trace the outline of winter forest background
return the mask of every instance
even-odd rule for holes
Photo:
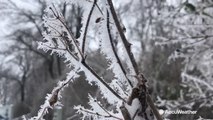
[[[140,71],[144,74],[147,79],[148,90],[158,110],[193,110],[198,112],[193,115],[173,115],[163,114],[161,117],[174,120],[213,119],[213,38],[213,0],[113,0],[115,8],[119,21],[128,40],[131,44],[131,48],[137,63]],[[4,106],[13,105],[13,117],[18,120],[24,115],[29,118],[37,115],[41,105],[45,103],[45,98],[57,85],[60,80],[64,80],[68,76],[72,76],[69,72],[76,68],[66,62],[65,58],[58,56],[59,53],[52,53],[43,47],[43,49],[38,49],[38,45],[48,36],[42,36],[47,27],[42,23],[46,20],[44,16],[48,17],[46,8],[52,5],[56,14],[57,9],[64,17],[64,22],[75,38],[82,38],[82,27],[84,30],[84,14],[88,10],[83,5],[73,4],[69,1],[78,1],[76,0],[0,0],[0,80],[0,110]],[[56,111],[62,109],[61,114],[64,120],[79,120],[82,116],[82,112],[76,109],[91,109],[91,99],[97,98],[108,111],[113,111],[115,108],[111,106],[107,99],[102,99],[102,94],[99,86],[87,81],[87,75],[82,72],[78,72],[79,77],[67,86],[61,93],[62,98],[60,100],[61,104],[53,109],[49,109],[49,113],[44,116],[44,119],[49,120],[56,119],[55,115]],[[101,11],[103,6],[100,6],[100,11],[98,7],[95,8],[97,13],[91,18],[90,25],[87,32],[87,39],[85,46],[87,63],[97,72],[97,74],[110,83],[114,77],[114,71],[107,58],[112,57],[106,55],[103,51],[105,43],[98,38],[103,36],[99,35],[98,24],[104,23],[104,18],[97,16],[107,12]],[[114,41],[117,53],[119,53],[122,62],[126,61],[124,53],[121,43]],[[91,9],[93,0],[78,0],[90,3],[88,8]],[[113,39],[120,39],[115,34]],[[114,30],[113,23],[108,22]],[[85,119],[91,119],[88,115]]]

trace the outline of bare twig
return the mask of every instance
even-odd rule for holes
[[[44,59],[49,61],[48,57],[46,56],[42,53],[37,50],[34,49],[33,46],[23,40],[23,38],[19,37],[19,39],[18,40],[27,47],[30,48],[28,49],[35,53],[44,58]],[[23,33],[22,32],[22,34],[23,34]]]
[[[12,6],[13,4],[14,9],[20,12],[20,14],[22,14],[27,18],[31,21],[29,22],[32,22],[35,26],[41,36],[42,36],[42,31],[38,24],[37,24],[35,19],[29,14],[27,13],[22,9],[17,6],[16,3],[12,2],[14,1],[8,0],[8,1]]]

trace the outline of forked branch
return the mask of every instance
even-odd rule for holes
[[[72,34],[66,26],[65,22],[63,22],[63,17],[62,19],[58,12],[56,13],[55,11],[57,10],[52,10],[54,9],[50,8],[55,18],[55,19],[59,21],[59,23],[63,25],[63,28],[64,26],[67,32],[68,30],[67,34],[69,34],[66,36],[71,36],[71,38],[69,37],[63,36],[63,33],[61,33],[57,30],[54,28],[50,26],[48,27],[50,27],[60,35],[62,36],[61,39],[60,39],[64,46],[66,48],[64,52],[66,53],[67,52],[75,59],[72,59],[76,62],[74,63],[78,63],[88,71],[89,71],[90,76],[91,75],[95,77],[93,78],[98,78],[96,79],[102,83],[100,84],[102,84],[111,92],[119,99],[125,102],[125,100],[117,93],[106,83],[104,79],[99,76],[83,59],[82,61],[78,59],[75,57],[73,57],[77,55],[73,55],[73,53],[72,52],[77,53],[81,55],[82,58],[84,56],[81,53],[81,51],[79,47],[76,43],[76,38],[74,38]],[[67,45],[74,43],[74,47],[77,48],[72,51],[70,51],[68,48],[70,47]],[[66,41],[66,43],[62,42],[65,41]],[[60,41],[55,41],[58,42]]]
[[[116,13],[113,5],[112,0],[107,0],[108,2],[109,7],[114,21],[120,36],[123,44],[124,44],[124,46],[128,55],[128,59],[129,58],[131,62],[135,72],[137,76],[140,74],[138,68],[137,64],[131,51],[131,45],[127,40],[125,36],[122,28],[120,24]],[[149,94],[147,93],[146,97],[150,107],[151,107],[155,115],[158,120],[162,120],[162,118],[159,113],[156,107],[155,107],[153,102]],[[146,81],[144,77],[142,78],[144,79],[140,80],[138,78],[138,83],[141,83],[139,84],[145,85],[145,83]]]

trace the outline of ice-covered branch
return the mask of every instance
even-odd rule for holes
[[[133,87],[133,84],[132,83],[127,76],[127,74],[124,68],[118,55],[116,51],[116,49],[114,45],[113,44],[113,39],[111,34],[110,25],[109,11],[107,9],[107,29],[109,37],[110,44],[112,48],[113,53],[117,61],[117,63],[118,63],[121,70],[123,74],[124,75],[125,75],[126,80],[127,80],[131,87]]]
[[[46,31],[44,34],[44,42],[40,43],[39,49],[40,47],[46,51],[51,49],[52,53],[56,53],[65,58],[66,58],[66,63],[67,61],[70,65],[71,66],[75,66],[75,70],[79,70],[80,69],[85,72],[86,76],[92,76],[91,81],[96,81],[94,82],[98,84],[98,86],[103,86],[105,90],[108,90],[115,96],[119,99],[123,101],[125,101],[122,97],[115,92],[102,78],[84,61],[82,61],[83,57],[83,56],[80,49],[78,44],[77,43],[78,41],[74,38],[72,34],[66,26],[65,21],[60,13],[53,7],[48,7],[50,8],[47,8],[51,14],[49,16],[51,17],[49,18],[46,16],[44,20],[45,28],[46,26]]]
[[[136,76],[140,76],[138,75],[140,74],[144,77],[141,77],[141,79],[137,79],[138,84],[136,85],[144,85],[145,87],[145,82],[147,81],[144,76],[140,73],[139,73],[138,67],[133,55],[131,51],[131,45],[127,40],[125,36],[122,28],[119,21],[117,16],[113,5],[112,0],[107,0],[107,2],[109,6],[110,11],[113,19],[115,23],[115,25],[121,38],[122,42],[124,46],[125,51],[127,54],[127,56],[130,62],[129,61],[128,68],[129,66],[130,70],[134,70],[130,73]],[[148,102],[153,111],[155,115],[158,120],[162,120],[162,119],[158,111],[154,105],[153,101],[152,101],[150,96],[146,93],[145,92],[145,97],[146,95],[149,101]],[[146,103],[146,97],[144,100],[143,100],[139,102],[145,101]],[[136,96],[140,98],[138,99],[143,99],[138,96]],[[135,85],[134,87],[136,87]]]
[[[65,20],[61,13],[57,11],[54,5],[49,7],[46,10],[47,13],[45,17],[44,15],[44,26],[46,31],[43,34],[44,38],[44,42],[41,42],[39,48],[41,48],[47,51],[50,50],[52,50],[52,53],[61,53],[61,54],[58,55],[64,54],[60,52],[56,50],[53,50],[50,48],[49,48],[46,46],[62,49],[66,49],[66,52],[68,52],[76,59],[83,59],[83,56],[78,46],[78,42],[74,37],[68,28],[65,22]]]
[[[85,78],[89,84],[93,83],[98,86],[103,97],[113,108],[113,111],[109,111],[108,108],[103,105],[89,96],[90,102],[88,103],[92,108],[88,110],[80,106],[75,107],[79,112],[83,114],[83,118],[91,117],[91,115],[93,119],[116,119],[121,120],[123,116],[124,120],[133,119],[146,119],[153,120],[154,118],[152,112],[153,111],[157,119],[162,120],[150,97],[147,89],[146,82],[147,81],[143,74],[139,73],[138,67],[131,51],[131,44],[127,40],[120,25],[111,0],[107,0],[99,8],[100,2],[96,0],[92,1],[86,1],[80,0],[74,2],[80,3],[84,10],[82,21],[81,35],[77,40],[67,26],[64,18],[60,12],[52,5],[45,10],[46,14],[44,17],[44,26],[45,32],[43,33],[44,39],[43,41],[39,43],[39,49],[43,49],[45,52],[49,51],[53,54],[57,54],[61,57],[65,58],[65,61],[72,70],[68,75],[66,80],[61,82],[53,89],[52,93],[47,95],[45,103],[41,108],[38,114],[34,119],[42,119],[47,112],[48,108],[52,108],[56,104],[60,98],[60,93],[65,86],[67,86],[70,81],[74,80],[79,77],[79,72],[84,72]],[[100,51],[105,57],[108,63],[108,69],[112,70],[113,74],[113,79],[107,82],[88,64],[85,58],[85,54],[86,48],[85,46],[88,41],[87,35],[92,25],[98,28],[97,29],[98,35],[96,36],[100,42]],[[127,58],[126,64],[127,68],[124,67],[124,65],[119,57],[118,52],[115,45],[113,35],[118,33],[121,37],[116,39],[121,39],[120,43],[122,43],[124,49],[124,53]],[[95,20],[95,25],[90,22]],[[128,96],[130,98],[127,100]]]
[[[90,20],[94,9],[97,2],[97,0],[94,0],[92,7],[88,15],[86,23],[85,28],[83,35],[82,44],[82,50],[83,56],[85,52],[85,48],[86,38],[87,32],[89,25]]]
[[[68,86],[68,85],[72,80],[74,78],[70,78],[68,77],[67,79],[63,81],[59,81],[57,87],[56,87],[52,90],[51,94],[47,94],[46,99],[43,105],[41,105],[40,109],[37,115],[37,116],[31,118],[28,120],[43,120],[43,116],[48,113],[48,109],[51,108],[49,109],[54,109],[52,108],[56,105],[60,105],[60,102],[59,101],[61,97],[61,95],[60,95],[62,91],[64,88],[64,87]]]
[[[207,87],[206,89],[209,90],[213,91],[213,86],[205,81],[205,80],[200,79],[194,76],[190,75],[186,73],[182,73],[182,77],[184,78],[185,77],[184,81],[186,79],[194,81],[196,83],[198,83]]]
[[[85,108],[81,106],[80,105],[75,107],[75,109],[77,109],[79,113],[82,113],[83,114],[83,118],[85,118],[89,116],[85,114],[95,115],[96,117],[96,119],[106,118],[106,119],[110,118],[108,119],[122,120],[122,117],[121,119],[119,115],[121,114],[114,114],[113,112],[109,111],[102,106],[100,102],[93,98],[91,98],[93,97],[89,95],[89,101],[90,99],[89,105],[92,107],[91,110]]]
[[[122,28],[119,21],[116,13],[112,2],[111,0],[107,0],[111,14],[115,23],[115,25],[118,31],[121,38],[122,42],[125,47],[125,52],[127,53],[128,59],[132,62],[130,62],[132,66],[131,69],[134,70],[133,74],[135,75],[139,74],[139,71],[135,60],[133,55],[131,51],[131,45],[127,40],[125,36]]]

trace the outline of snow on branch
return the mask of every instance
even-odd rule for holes
[[[113,4],[111,0],[107,0],[107,4],[109,5],[109,10],[115,23],[115,25],[121,38],[122,42],[123,43],[126,55],[128,58],[129,62],[128,66],[131,73],[129,74],[135,75],[139,74],[139,71],[135,60],[133,55],[131,51],[131,45],[126,38],[124,34],[123,30],[116,14],[115,10],[113,6]]]
[[[69,53],[70,55],[70,57],[72,57],[76,60],[82,60],[83,58],[83,56],[78,46],[79,46],[79,42],[78,42],[70,31],[67,27],[65,20],[61,13],[57,10],[56,9],[53,4],[53,6],[50,6],[45,10],[46,14],[43,19],[44,19],[44,25],[45,31],[43,34],[44,38],[44,41],[39,43],[39,49],[43,49],[44,51],[48,51],[48,50],[52,51],[52,55],[54,53],[56,53],[61,56],[66,55],[64,54]]]
[[[105,55],[107,60],[108,60],[109,64],[108,63],[109,67],[108,69],[111,69],[115,75],[116,76],[114,76],[116,80],[113,80],[121,84],[122,86],[126,86],[126,88],[129,94],[130,94],[130,90],[133,86],[132,83],[127,76],[127,73],[125,69],[124,68],[123,64],[121,63],[121,59],[120,59],[116,50],[112,36],[112,31],[114,31],[113,27],[111,25],[110,27],[110,22],[113,26],[114,24],[110,20],[109,12],[105,10],[104,14],[106,17],[102,19],[103,20],[98,23],[99,28],[98,32],[98,36],[100,40],[100,49],[101,53]],[[115,82],[114,86],[116,84]],[[106,34],[103,34],[104,33]]]
[[[124,32],[119,21],[113,5],[112,0],[107,0],[107,2],[108,8],[112,16],[112,18],[114,22],[121,39],[125,52],[124,50],[125,55],[127,58],[127,66],[129,70],[129,74],[134,76],[136,77],[131,77],[132,81],[133,83],[134,81],[134,88],[135,86],[138,90],[139,89],[136,93],[132,92],[131,96],[134,94],[136,94],[136,98],[137,96],[142,106],[142,110],[139,111],[143,114],[146,114],[146,111],[148,107],[146,107],[146,104],[149,104],[149,108],[150,106],[152,110],[155,116],[158,120],[162,120],[162,119],[158,111],[154,105],[154,104],[149,94],[147,94],[146,89],[146,84],[145,84],[147,80],[146,79],[143,74],[139,72],[138,67],[133,54],[131,51],[131,45],[126,38],[124,34]],[[141,97],[141,93],[145,94],[144,96],[142,95]],[[148,111],[149,115],[152,115],[149,113]],[[145,100],[148,99],[148,101]],[[135,79],[136,78],[138,79]]]
[[[206,80],[203,80],[194,76],[190,75],[186,73],[182,73],[181,75],[183,79],[183,81],[187,80],[191,80],[195,83],[197,83],[205,86],[207,90],[209,90],[213,91],[213,86],[205,81]],[[202,88],[197,88],[200,89]],[[199,85],[199,87],[200,87],[200,86]]]
[[[73,78],[67,77],[67,79],[63,81],[59,81],[57,85],[57,87],[56,87],[52,90],[51,94],[47,94],[46,98],[44,99],[46,99],[43,105],[41,105],[40,110],[38,112],[37,116],[31,118],[28,120],[43,120],[43,116],[48,113],[48,109],[53,109],[53,107],[59,105],[61,106],[61,103],[59,101],[61,98],[61,93],[65,86],[66,87],[67,87],[69,83],[73,80]],[[71,72],[70,73],[71,75]]]
[[[90,94],[89,97],[89,104],[91,107],[91,109],[90,110],[83,107],[79,105],[74,107],[74,109],[75,109],[79,110],[76,112],[83,114],[82,120],[83,119],[84,119],[90,116],[94,116],[94,115],[96,116],[92,118],[94,119],[98,119],[98,120],[102,119],[106,120],[110,119],[108,120],[122,120],[122,115],[119,111],[119,115],[118,113],[116,114],[112,112],[114,111],[109,111],[103,107],[99,101],[96,100],[98,99],[94,99]]]
[[[75,71],[76,75],[75,74],[67,75],[70,77],[75,77],[80,70],[84,71],[86,76],[89,83],[94,82],[97,84],[103,93],[103,94],[107,99],[108,97],[108,101],[112,103],[125,101],[122,97],[115,92],[100,76],[98,76],[96,72],[81,59],[84,59],[79,47],[78,42],[73,36],[72,34],[66,26],[65,21],[62,15],[58,12],[54,6],[51,6],[47,8],[46,13],[47,11],[47,16],[44,17],[44,24],[45,28],[44,37],[44,41],[39,43],[39,49],[43,49],[45,51],[51,51],[51,54],[55,53],[65,58],[65,62],[68,62],[68,65],[73,67],[73,71]],[[43,117],[43,115],[47,113],[47,108],[51,108],[52,105],[57,102],[58,98],[57,100],[58,94],[62,87],[58,86],[53,90],[52,94],[48,94],[45,104],[41,106],[41,110],[39,111],[38,116],[33,118],[38,119],[39,117],[39,119]],[[49,102],[52,101],[51,103]]]
[[[111,0],[102,1],[99,4],[97,0],[92,1],[90,0],[74,0],[70,3],[79,4],[84,10],[82,21],[81,36],[77,40],[67,26],[63,15],[58,11],[54,5],[47,7],[45,11],[45,15],[43,19],[44,25],[43,41],[38,43],[39,44],[38,48],[43,50],[52,54],[56,54],[61,57],[65,58],[65,61],[72,70],[68,74],[66,80],[60,81],[56,87],[52,91],[52,93],[47,95],[44,105],[43,104],[37,116],[30,119],[43,119],[43,116],[48,112],[48,108],[52,108],[59,103],[61,97],[60,93],[69,83],[79,77],[79,72],[84,72],[86,79],[88,83],[97,85],[101,93],[108,103],[113,107],[113,111],[110,111],[99,102],[89,95],[90,102],[88,103],[91,107],[90,110],[79,105],[74,108],[78,110],[78,113],[83,113],[83,119],[90,117],[98,120],[103,119],[108,120],[117,119],[115,120],[128,119],[146,119],[153,120],[153,112],[158,120],[162,120],[162,119],[154,105],[148,92],[146,85],[147,81],[143,74],[139,72],[137,65],[132,52],[131,51],[131,44],[127,41],[117,17]],[[107,82],[90,67],[87,62],[85,49],[88,31],[91,30],[91,21],[95,20],[96,28],[98,25],[98,36],[96,36],[101,42],[100,49],[101,53],[105,56],[109,63],[108,69],[111,69],[114,74],[112,81]],[[126,62],[127,68],[125,68],[117,52],[113,37],[117,32],[120,36],[119,40],[123,45],[124,53],[127,58]]]

